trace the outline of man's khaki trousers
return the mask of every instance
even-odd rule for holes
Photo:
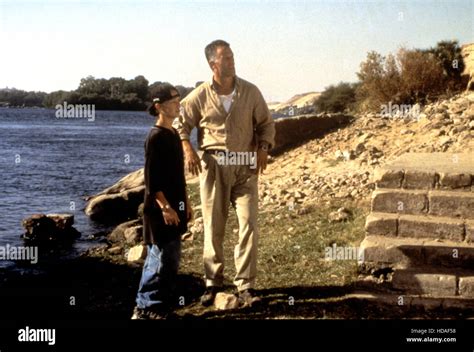
[[[233,205],[236,210],[239,226],[239,239],[234,251],[234,257],[236,272],[234,283],[240,292],[254,287],[256,274],[258,233],[257,226],[258,198],[258,177],[257,172],[244,165],[218,165],[217,156],[204,152],[202,158],[202,172],[200,176],[200,189],[204,228],[204,262],[206,286],[222,286],[223,282],[224,260],[224,253],[223,246],[226,222],[228,216],[229,202]]]

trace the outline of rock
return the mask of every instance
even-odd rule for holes
[[[379,121],[375,123],[373,127],[376,129],[380,129],[386,127],[387,125],[387,123],[381,120],[379,120]]]
[[[473,120],[474,118],[474,104],[471,104],[468,109],[467,109],[463,112],[461,116],[464,118],[468,118],[469,120]]]
[[[141,203],[138,208],[137,211],[137,216],[139,219],[143,219],[144,211],[144,203]]]
[[[353,160],[355,157],[353,151],[349,150],[344,150],[343,152],[343,156],[344,160],[348,161],[349,160]]]
[[[445,113],[437,113],[433,116],[433,120],[440,121],[444,120],[444,119],[449,117],[449,115]]]
[[[37,244],[45,244],[47,243],[52,244],[64,242],[71,242],[81,236],[80,233],[73,227],[74,219],[73,215],[69,214],[35,214],[23,220],[22,225],[26,231],[21,237],[27,242]]]
[[[108,240],[112,242],[120,243],[127,242],[127,237],[126,239],[125,233],[128,229],[132,229],[134,227],[141,227],[142,223],[142,221],[137,219],[136,220],[132,220],[121,224],[116,227],[107,237]],[[132,236],[133,232],[129,232],[127,236]]]
[[[106,251],[111,255],[117,255],[121,253],[123,249],[122,248],[121,246],[115,246],[110,248]]]
[[[204,230],[203,217],[199,217],[195,219],[193,224],[190,229],[190,232],[194,235],[200,234],[204,232]]]
[[[143,235],[143,228],[142,224],[137,226],[133,226],[125,229],[124,234],[125,239],[128,244],[137,244],[142,241]]]
[[[63,230],[71,227],[74,223],[74,216],[71,214],[47,214],[46,216],[51,219],[55,222],[57,228]]]
[[[326,192],[331,190],[330,186],[326,183],[321,187],[321,190],[322,192]]]
[[[189,231],[188,231],[181,236],[181,241],[193,241],[194,239],[194,234]]]
[[[365,151],[365,147],[364,143],[358,143],[356,146],[355,150],[355,154],[359,155],[363,152]]]
[[[374,135],[371,133],[366,133],[362,134],[358,139],[358,142],[364,144],[366,144],[364,143]]]
[[[295,199],[300,199],[305,197],[306,196],[303,192],[295,191],[294,195]]]
[[[93,220],[108,223],[118,223],[121,221],[127,220],[136,216],[139,205],[143,202],[145,188],[144,184],[143,169],[140,169],[125,176],[114,185],[95,195],[87,198],[88,202],[85,209],[85,213]]]
[[[235,309],[239,307],[238,299],[236,295],[230,294],[224,292],[221,292],[217,293],[214,301],[214,305],[217,310],[224,310]]]
[[[313,208],[310,206],[303,206],[303,207],[297,210],[297,215],[305,215],[311,212],[312,212]]]
[[[460,99],[455,103],[450,106],[449,111],[450,112],[454,114],[459,114],[463,112],[467,107],[468,105],[468,101],[465,99]]]
[[[452,138],[448,136],[444,136],[440,138],[438,142],[440,146],[442,146],[452,143]]]
[[[338,210],[329,214],[329,220],[331,223],[335,222],[339,222],[349,220],[349,219],[351,215],[350,211],[345,208],[339,208]]]
[[[130,248],[128,252],[127,259],[128,262],[137,262],[144,261],[147,255],[147,246],[146,246],[142,244]]]

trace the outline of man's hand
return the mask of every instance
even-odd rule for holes
[[[180,221],[178,216],[175,210],[171,208],[167,208],[169,209],[164,209],[162,210],[164,221],[166,225],[173,225],[178,226],[178,225]]]
[[[189,172],[193,175],[196,176],[202,171],[201,164],[199,157],[188,140],[183,140],[182,142],[185,161],[185,165],[188,172]]]
[[[268,152],[264,150],[259,148],[257,151],[257,174],[259,173],[263,174],[263,171],[266,169],[267,165],[268,156]]]

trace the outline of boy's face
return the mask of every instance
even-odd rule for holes
[[[180,97],[178,92],[174,90],[171,94],[174,98],[171,99],[162,103],[157,103],[157,108],[160,113],[166,117],[173,118],[179,116],[180,112]]]

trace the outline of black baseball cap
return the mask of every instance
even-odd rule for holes
[[[153,93],[153,103],[163,103],[174,98],[178,96],[179,97],[180,95],[178,90],[172,85],[168,83],[163,83],[159,85],[158,85]],[[175,93],[173,96],[173,92]]]

